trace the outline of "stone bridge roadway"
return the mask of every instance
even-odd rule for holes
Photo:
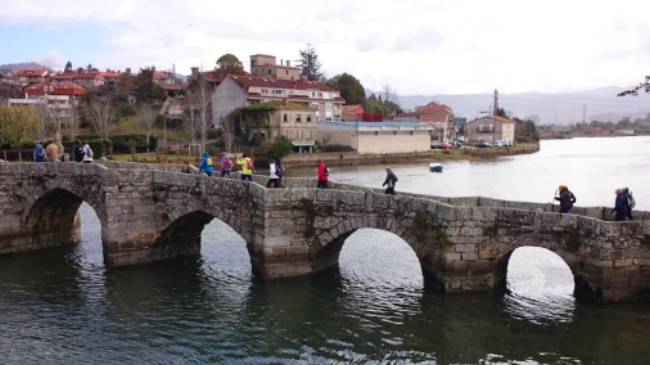
[[[447,198],[409,194],[386,196],[379,190],[334,183],[332,189],[318,190],[310,179],[287,179],[285,189],[268,189],[256,183],[245,183],[235,179],[211,178],[183,172],[184,166],[158,166],[127,163],[103,162],[94,164],[54,163],[0,163],[0,253],[21,252],[72,243],[79,240],[78,206],[84,201],[93,207],[101,222],[104,260],[110,266],[139,264],[199,253],[201,230],[215,217],[230,225],[245,240],[255,273],[265,279],[311,274],[336,265],[344,240],[358,228],[376,228],[394,233],[408,243],[419,259],[426,283],[450,292],[488,289],[503,285],[509,256],[518,246],[535,246],[547,248],[563,258],[575,275],[576,297],[605,302],[637,299],[650,288],[650,213],[637,212],[638,222],[614,222],[601,219],[608,216],[606,208],[577,208],[574,215],[554,213],[551,205],[502,201],[480,197]]]

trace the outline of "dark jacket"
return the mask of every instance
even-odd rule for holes
[[[398,180],[397,176],[391,171],[389,172],[388,172],[384,182],[383,182],[382,186],[386,186],[389,188],[394,188],[396,183]]]
[[[627,218],[631,208],[630,209],[629,203],[628,194],[624,193],[621,193],[616,196],[615,206],[612,210],[616,217],[616,220],[621,221]]]
[[[73,153],[74,161],[77,162],[82,162],[84,154],[83,149],[84,146],[82,144],[78,144],[76,142],[73,146]]]
[[[555,197],[556,200],[559,200],[560,204],[560,208],[561,212],[568,212],[573,206],[576,201],[576,199],[574,195],[570,190],[566,189],[565,189],[560,192],[559,197]]]

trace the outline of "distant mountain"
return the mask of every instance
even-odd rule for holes
[[[24,63],[4,64],[0,65],[0,70],[9,70],[14,71],[19,69],[34,68],[41,68],[53,71],[51,68],[37,63],[31,62],[26,62]]]
[[[533,117],[543,124],[549,124],[553,123],[564,124],[579,122],[583,120],[583,108],[586,108],[586,121],[596,120],[605,121],[617,121],[627,116],[632,118],[643,117],[650,112],[650,95],[646,94],[637,96],[617,97],[617,93],[626,88],[620,87],[607,87],[587,91],[567,93],[534,93],[500,94],[499,99],[499,106],[504,108],[510,115],[521,117]],[[484,94],[450,95],[399,95],[398,99],[403,109],[412,109],[419,105],[424,105],[432,100],[449,105],[458,116],[462,116],[472,119],[491,109],[493,101],[493,94]]]

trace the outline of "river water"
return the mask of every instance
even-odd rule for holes
[[[650,364],[650,304],[632,303],[602,306],[574,301],[572,275],[561,259],[542,249],[521,248],[512,253],[508,276],[509,294],[495,292],[448,294],[425,290],[417,259],[405,241],[387,232],[369,229],[357,231],[344,244],[338,269],[310,277],[263,282],[254,279],[244,241],[231,229],[216,219],[203,231],[201,256],[136,267],[108,269],[103,265],[99,222],[90,205],[82,204],[82,241],[78,246],[0,257],[0,363],[5,364],[347,364]],[[600,198],[601,193],[623,184],[633,187],[641,206],[646,196],[641,181],[647,173],[650,139],[642,138],[545,141],[539,154],[480,162],[447,164],[445,173],[432,176],[420,166],[395,166],[400,178],[399,189],[447,195],[480,195],[544,201],[559,181],[569,184],[584,204],[607,204],[611,197]],[[356,172],[334,169],[334,178],[372,185],[381,177],[381,166]],[[601,157],[588,157],[593,150]]]

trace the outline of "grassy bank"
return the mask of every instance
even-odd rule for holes
[[[334,153],[296,154],[288,156],[283,159],[284,166],[293,168],[312,167],[321,159],[331,166],[346,166],[428,162],[441,162],[448,161],[481,159],[512,155],[534,153],[539,151],[539,144],[519,144],[512,147],[499,147],[482,149],[474,148],[465,148],[449,150],[432,150],[424,152],[389,154],[367,154],[361,155],[354,152]],[[119,154],[111,156],[112,160],[151,163],[190,163],[198,165],[199,159],[195,156],[182,154],[146,153],[138,153],[134,154]],[[256,160],[267,160],[262,156],[256,156]]]
[[[367,154],[361,155],[353,152],[337,153],[321,153],[297,155],[295,154],[287,157],[282,161],[287,167],[298,168],[315,166],[318,160],[324,160],[331,166],[345,166],[366,165],[389,164],[411,163],[418,162],[437,162],[491,158],[503,156],[534,153],[539,151],[539,144],[535,143],[527,143],[525,144],[520,144],[510,147],[500,147],[481,149],[471,147],[451,150],[433,150],[422,152],[387,154]]]

